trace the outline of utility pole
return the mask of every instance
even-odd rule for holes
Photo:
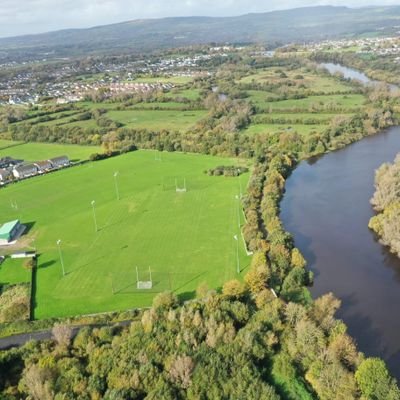
[[[95,207],[95,201],[94,199],[91,203],[93,211],[93,215],[95,228],[95,232],[99,231],[98,230],[97,220],[96,216]]]
[[[65,270],[63,258],[61,248],[61,241],[60,239],[56,242],[58,247],[60,260],[61,263],[63,276],[65,276]]]

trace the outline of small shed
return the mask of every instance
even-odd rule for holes
[[[5,240],[9,243],[17,233],[20,227],[20,221],[18,220],[13,220],[15,221],[11,221],[4,224],[0,227],[0,239]]]

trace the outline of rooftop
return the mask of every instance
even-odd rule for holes
[[[10,232],[19,222],[19,220],[13,220],[15,221],[11,221],[4,224],[0,227],[0,235],[2,234],[6,234]]]

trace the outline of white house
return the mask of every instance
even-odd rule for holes
[[[56,157],[48,160],[53,166],[55,168],[63,167],[68,166],[70,165],[70,161],[68,157],[66,156],[59,156],[61,157]]]
[[[11,179],[13,174],[9,170],[5,169],[0,169],[0,182],[4,183],[5,182]]]
[[[39,161],[34,163],[34,164],[37,168],[39,173],[43,173],[52,169],[53,167],[52,163],[48,160],[44,160],[46,161]]]
[[[15,178],[21,179],[32,176],[36,175],[38,172],[38,168],[33,164],[27,164],[23,165],[19,165],[15,167],[14,168],[12,172]]]

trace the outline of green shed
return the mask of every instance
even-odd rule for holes
[[[15,221],[11,221],[4,224],[0,227],[0,240],[2,240],[11,241],[12,239],[18,231],[20,224],[19,220],[13,220]]]

